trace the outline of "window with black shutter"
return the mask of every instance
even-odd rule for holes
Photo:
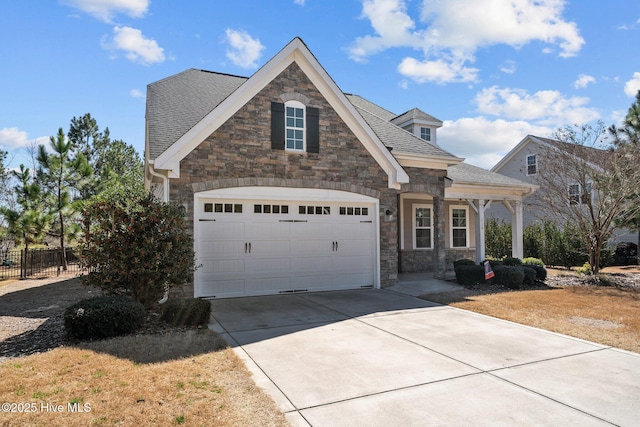
[[[312,153],[319,153],[319,109],[314,107],[307,107],[297,101],[290,101],[285,104],[275,102],[271,102],[271,141],[272,149],[295,151],[306,151]]]

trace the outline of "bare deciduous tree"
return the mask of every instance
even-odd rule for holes
[[[630,209],[635,202],[634,196],[637,192],[640,184],[640,171],[630,160],[639,147],[632,146],[604,148],[605,127],[600,123],[595,126],[589,125],[562,128],[556,131],[553,139],[544,139],[545,144],[541,148],[537,178],[540,189],[537,195],[538,207],[548,216],[555,219],[559,224],[571,224],[576,226],[589,252],[591,271],[595,274],[599,273],[601,253],[616,227],[628,223]]]

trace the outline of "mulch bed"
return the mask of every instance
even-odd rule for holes
[[[80,300],[97,296],[102,294],[100,290],[82,285],[79,278],[72,276],[56,277],[5,282],[0,282],[0,362],[13,358],[44,352],[62,346],[74,345],[79,342],[67,336],[64,326],[64,312],[67,307]],[[135,333],[140,334],[162,334],[193,328],[177,328],[160,321],[160,307],[147,311],[147,317],[143,326]]]

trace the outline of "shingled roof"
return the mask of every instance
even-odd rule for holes
[[[147,137],[150,144],[148,148],[150,159],[154,160],[208,114],[226,98],[241,86],[248,78],[201,70],[192,68],[148,85],[147,90],[147,107],[146,114],[148,126]]]
[[[418,108],[414,108],[402,114],[397,116],[390,120],[393,123],[399,126],[409,121],[420,121],[433,124],[438,126],[442,126],[442,121],[424,112]]]
[[[147,92],[147,112],[149,151],[150,160],[154,160],[243,84],[248,78],[192,68],[148,85]],[[425,141],[390,122],[395,118],[402,117],[409,113],[438,120],[417,109],[413,109],[403,115],[399,116],[357,95],[346,95],[349,100],[385,146],[403,153],[426,156],[458,158],[434,144]]]
[[[454,183],[461,184],[467,184],[489,186],[522,187],[529,187],[534,188],[535,186],[516,179],[505,176],[498,173],[488,171],[484,169],[465,163],[462,163],[448,167],[447,177],[451,179]]]
[[[388,118],[392,113],[370,102],[359,96],[347,95],[347,97],[352,103],[363,118],[385,145],[393,150],[391,154],[404,153],[427,156],[444,157],[448,157],[456,161],[460,161],[460,159],[436,145],[424,140],[392,123]],[[384,117],[377,115],[381,113]]]

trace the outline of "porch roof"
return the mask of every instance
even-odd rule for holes
[[[464,198],[506,199],[521,198],[533,193],[539,186],[531,184],[490,171],[465,163],[460,163],[447,168],[447,177],[452,181],[451,186],[446,189],[445,193],[445,197]]]

